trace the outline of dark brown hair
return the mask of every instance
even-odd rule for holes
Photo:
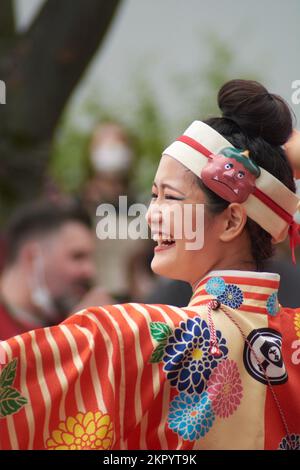
[[[35,203],[29,203],[19,208],[12,216],[8,224],[5,235],[6,245],[6,255],[5,259],[6,265],[10,265],[15,262],[21,248],[25,242],[36,238],[41,239],[58,230],[67,222],[77,222],[91,230],[92,228],[92,222],[90,217],[84,208],[76,202],[56,203],[42,200]]]
[[[288,139],[292,131],[292,115],[286,102],[279,96],[268,92],[266,88],[256,81],[244,80],[231,80],[222,86],[218,94],[218,104],[222,114],[222,118],[211,118],[204,121],[227,139],[234,146],[240,149],[246,149],[250,151],[251,159],[276,177],[291,190],[295,193],[295,186],[292,170],[282,146]],[[273,255],[272,237],[254,221],[249,218],[246,225],[250,237],[252,256],[257,265],[258,270],[263,269],[264,262]],[[213,214],[221,213],[230,204],[204,186],[201,180],[197,178],[198,184],[204,192],[208,200],[208,210]]]

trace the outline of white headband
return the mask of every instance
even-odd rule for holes
[[[246,201],[242,203],[246,210],[247,215],[261,226],[265,230],[272,235],[274,243],[279,243],[285,239],[290,232],[292,249],[294,249],[297,243],[300,243],[299,228],[294,219],[295,214],[300,210],[300,198],[290,190],[274,176],[264,169],[260,167],[260,175],[256,179],[254,192],[250,194]],[[181,163],[200,178],[203,169],[207,166],[210,157],[219,155],[222,150],[229,147],[234,150],[234,146],[215,130],[206,124],[200,121],[194,121],[187,129],[181,137],[164,150],[163,155],[169,155]]]

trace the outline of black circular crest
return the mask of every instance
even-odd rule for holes
[[[255,379],[264,384],[268,384],[265,375],[267,375],[269,380],[272,385],[278,385],[286,382],[288,377],[282,356],[282,337],[280,333],[273,329],[265,328],[261,328],[252,331],[248,336],[247,339],[251,346],[251,348],[247,342],[245,344],[243,358],[245,367],[249,374]],[[256,362],[258,358],[260,363]]]

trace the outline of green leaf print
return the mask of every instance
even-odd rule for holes
[[[165,323],[159,322],[151,322],[150,324],[150,328],[151,334],[154,339],[159,342],[166,342],[168,338],[172,333],[172,331],[170,327]]]
[[[0,417],[4,417],[12,414],[18,411],[27,403],[27,399],[24,397],[22,397],[19,391],[11,387],[7,387],[0,390]]]
[[[0,378],[0,388],[4,388],[7,386],[12,386],[15,378],[16,372],[17,363],[17,359],[13,359],[12,361],[5,366],[1,373]]]
[[[161,361],[164,354],[164,350],[165,346],[166,343],[160,343],[157,348],[154,350],[152,354],[149,362],[152,363],[157,363]]]
[[[27,399],[21,395],[19,391],[12,387],[15,379],[17,367],[17,359],[15,358],[5,366],[0,375],[0,418],[3,418],[9,415],[13,414],[17,412],[27,403]]]

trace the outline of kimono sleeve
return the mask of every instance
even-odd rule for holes
[[[2,352],[5,351],[5,362],[2,366],[0,382],[0,448],[5,449],[98,449],[122,448],[127,435],[140,421],[154,395],[153,382],[153,368],[149,361],[153,348],[147,320],[147,311],[142,315],[133,306],[94,307],[75,314],[62,324],[53,327],[31,331],[1,343]]]

